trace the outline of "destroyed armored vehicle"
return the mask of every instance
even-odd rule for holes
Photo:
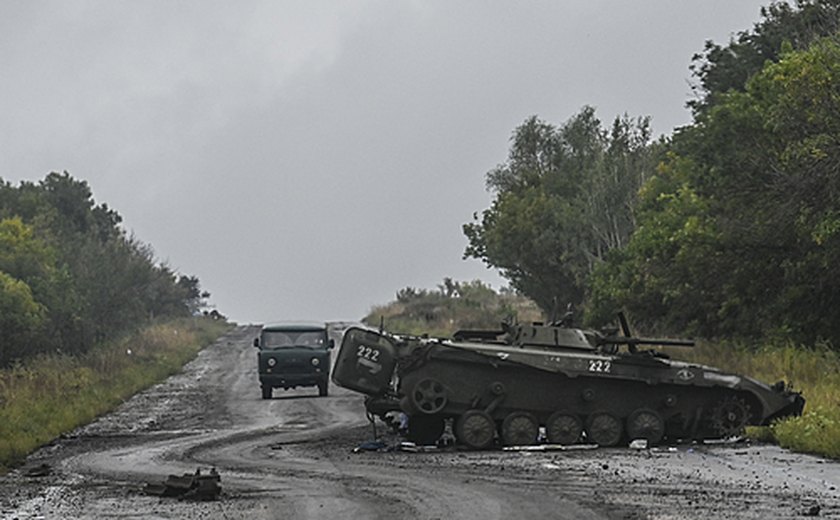
[[[531,445],[544,436],[548,443],[566,445],[581,442],[610,446],[642,438],[651,446],[664,440],[725,438],[740,434],[747,425],[766,425],[777,418],[801,414],[805,400],[782,382],[769,386],[753,379],[706,366],[676,361],[653,349],[639,349],[641,345],[693,345],[693,342],[632,338],[626,320],[620,315],[623,335],[574,328],[565,323],[504,325],[500,330],[459,331],[449,340],[396,335],[361,327],[347,329],[331,376],[336,384],[367,395],[366,406],[369,416],[389,419],[398,411],[408,416],[408,438],[423,444],[435,443],[451,419],[457,440],[471,449],[485,449],[499,441],[505,445]]]

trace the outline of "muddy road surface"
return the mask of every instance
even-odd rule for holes
[[[503,451],[469,452],[451,448],[421,453],[353,451],[373,435],[365,418],[362,396],[331,386],[329,397],[318,397],[316,387],[276,392],[272,400],[261,399],[251,342],[257,329],[241,326],[200,353],[180,374],[124,403],[118,410],[36,452],[23,467],[0,479],[0,518],[9,519],[165,519],[217,518],[224,519],[392,518],[451,519],[563,518],[574,519],[627,518],[673,519],[694,518],[840,518],[840,464],[761,444],[688,445],[645,450],[623,448],[558,451]],[[222,494],[218,500],[202,502],[147,495],[144,490],[147,483],[163,482],[169,474],[180,475],[214,467],[221,475]],[[390,447],[399,441],[388,433],[382,438]],[[43,468],[46,475],[30,476],[32,468]]]

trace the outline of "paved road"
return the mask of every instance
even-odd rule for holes
[[[840,518],[840,464],[791,453],[772,446],[733,444],[714,446],[684,446],[654,450],[605,449],[556,452],[469,452],[450,450],[429,453],[383,452],[353,453],[353,448],[372,437],[360,396],[333,386],[329,397],[317,397],[317,388],[276,391],[274,400],[261,400],[255,372],[254,328],[240,327],[208,348],[180,374],[126,402],[117,411],[40,450],[28,461],[30,466],[47,462],[54,470],[48,477],[31,478],[18,471],[0,480],[0,518],[60,518],[258,518],[422,518],[426,519],[577,518],[800,518],[808,514]],[[211,502],[191,502],[145,495],[145,483],[162,481],[169,474],[192,473],[197,468],[216,467],[222,477],[222,500]],[[394,444],[399,440],[386,435],[385,440]]]

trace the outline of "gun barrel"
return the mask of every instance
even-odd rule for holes
[[[605,337],[598,343],[605,344],[613,344],[642,345],[676,346],[684,346],[691,347],[695,346],[695,342],[690,340],[659,339],[649,338],[614,337]]]
[[[695,342],[690,340],[681,340],[659,339],[641,339],[637,344],[651,345],[672,346],[684,346],[691,347],[695,346]]]

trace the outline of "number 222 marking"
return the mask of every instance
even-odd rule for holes
[[[368,359],[372,361],[377,361],[380,353],[380,351],[363,345],[359,345],[357,352],[357,357]]]
[[[589,371],[592,372],[611,373],[611,362],[602,360],[589,360]]]

